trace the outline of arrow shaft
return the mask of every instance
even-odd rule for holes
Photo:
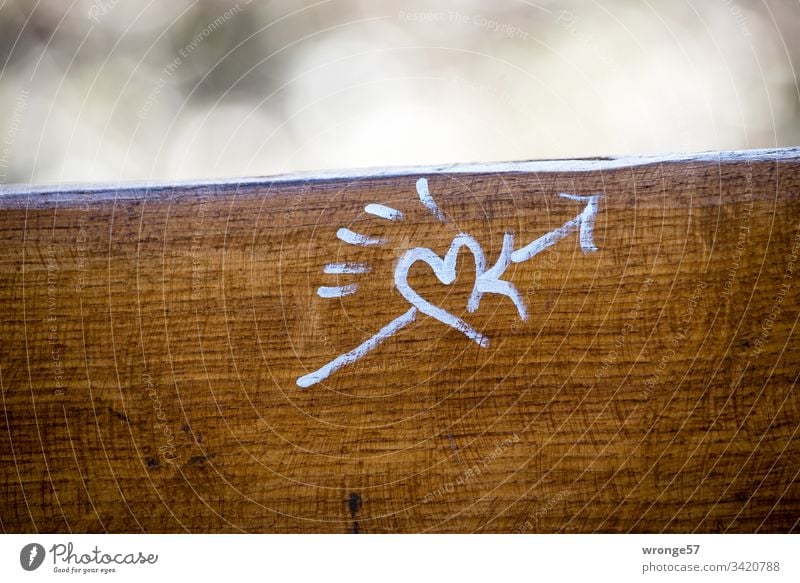
[[[598,194],[586,196],[560,193],[560,197],[587,202],[586,206],[580,214],[557,229],[540,237],[524,247],[515,251],[511,255],[511,262],[520,263],[528,260],[539,253],[554,245],[575,231],[579,231],[579,239],[583,253],[589,253],[598,250],[593,241],[593,227],[599,201],[602,195]]]
[[[415,320],[417,309],[413,307],[402,315],[396,318],[364,342],[352,350],[339,356],[322,367],[297,379],[296,384],[302,388],[307,388],[322,381],[341,368],[358,360],[374,349],[393,334]]]
[[[578,230],[581,220],[580,216],[572,219],[557,229],[542,236],[525,246],[515,251],[511,255],[511,261],[515,263],[520,263],[528,260],[539,253],[554,245],[572,233]]]

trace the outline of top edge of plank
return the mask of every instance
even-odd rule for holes
[[[777,162],[800,161],[800,145],[799,147],[681,153],[628,156],[575,158],[571,159],[545,159],[524,161],[450,164],[308,171],[255,177],[225,178],[191,181],[168,181],[101,183],[72,183],[33,185],[27,184],[0,185],[0,199],[6,196],[35,195],[70,193],[136,192],[166,189],[199,189],[218,186],[235,187],[269,186],[296,183],[312,184],[316,182],[349,180],[354,181],[369,179],[444,174],[500,174],[599,172],[654,165],[700,162],[705,163],[726,164],[748,162]]]

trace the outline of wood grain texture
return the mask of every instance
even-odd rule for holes
[[[798,317],[800,313],[800,149],[666,158],[527,163],[206,184],[36,190],[6,188],[0,197],[0,374],[4,415],[0,416],[0,517],[4,532],[791,532],[800,529],[800,418]],[[582,204],[558,194],[602,194],[594,230],[595,253],[583,253],[576,233],[525,262],[511,264],[504,277],[519,289],[531,317],[524,322],[508,297],[486,294],[474,314],[465,310],[476,274],[472,258],[462,249],[455,283],[442,285],[424,263],[409,268],[409,284],[423,297],[463,319],[491,340],[485,349],[431,317],[421,315],[362,359],[304,390],[295,380],[363,342],[410,306],[395,288],[393,274],[399,257],[411,247],[428,247],[443,256],[456,234],[471,233],[493,265],[508,231],[518,247],[558,228],[581,212]],[[415,183],[423,176],[448,222],[438,221],[416,196]],[[389,241],[384,246],[356,247],[336,239],[339,227]],[[365,262],[372,271],[353,275],[323,274],[329,262]],[[358,293],[335,299],[319,298],[317,287],[358,283]],[[371,202],[401,210],[406,220],[393,222],[363,212]]]

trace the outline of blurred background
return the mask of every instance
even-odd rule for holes
[[[0,12],[0,184],[182,179],[264,175],[304,170],[788,146],[800,144],[800,100],[797,72],[800,67],[800,1],[674,0],[575,2],[504,0],[414,0],[231,1],[213,0],[2,0]]]

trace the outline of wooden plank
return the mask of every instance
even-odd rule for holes
[[[797,389],[800,349],[795,328],[800,311],[800,149],[664,157],[511,163],[196,184],[46,189],[5,188],[0,199],[0,302],[3,320],[0,366],[4,415],[0,416],[0,517],[5,532],[608,532],[797,532],[800,513],[800,397]]]

